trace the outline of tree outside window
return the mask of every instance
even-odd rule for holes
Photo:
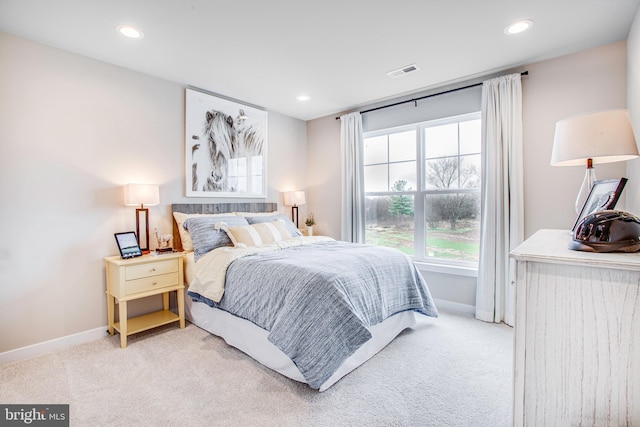
[[[480,173],[476,166],[471,164],[461,168],[459,158],[442,158],[428,164],[425,177],[427,182],[440,190],[449,190],[453,188],[479,188]],[[451,194],[443,194],[432,198],[432,202],[427,207],[427,221],[434,229],[436,221],[445,220],[449,222],[451,230],[456,230],[458,220],[465,218],[475,218],[478,214],[477,197],[476,193],[455,193]]]
[[[389,211],[392,215],[396,216],[405,217],[413,216],[414,212],[413,206],[413,202],[411,197],[406,195],[395,195],[390,197],[390,202]],[[403,180],[397,180],[392,187],[392,191],[401,192],[410,191],[412,188],[406,189],[407,181]]]
[[[442,263],[459,262],[477,264],[479,244],[480,212],[480,112],[469,115],[461,116],[365,134],[364,161],[365,179],[366,243],[395,247],[419,260]]]

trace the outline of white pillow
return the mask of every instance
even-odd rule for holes
[[[184,222],[189,218],[202,217],[225,217],[232,216],[234,213],[214,214],[190,214],[179,212],[173,212],[173,215],[176,222],[182,244],[183,251],[189,252],[194,250],[193,242],[189,231],[185,230],[183,226]]]
[[[277,221],[267,222],[244,226],[235,226],[222,228],[227,232],[230,239],[233,243],[235,247],[250,247],[273,243],[292,238],[291,234],[287,230],[282,220],[275,220]]]
[[[249,224],[255,224],[260,223],[271,222],[277,220],[283,221],[285,226],[289,233],[293,237],[302,236],[302,233],[300,231],[288,216],[281,214],[268,214],[270,215],[248,216],[243,217],[248,221]]]

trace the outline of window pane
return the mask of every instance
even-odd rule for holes
[[[246,177],[247,173],[247,160],[246,156],[241,158],[235,158],[235,170],[237,176],[241,176]]]
[[[262,184],[263,186],[262,176],[255,176],[255,175],[251,177],[251,182],[252,188],[251,186],[251,191],[255,193],[260,193],[263,191]]]
[[[411,256],[414,254],[414,201],[412,196],[383,196],[375,197],[369,196],[365,198],[365,242],[369,244],[385,246],[398,249]]]
[[[417,189],[416,178],[416,164],[415,160],[410,162],[395,163],[389,165],[389,175],[390,177],[389,182],[392,187],[390,190],[395,191],[414,191]],[[394,188],[399,181],[406,181],[402,189]],[[368,180],[365,176],[365,182]]]
[[[251,175],[255,176],[262,175],[263,171],[262,169],[263,165],[263,157],[261,156],[253,156],[249,159],[251,159]]]
[[[458,123],[452,123],[452,124],[430,127],[425,129],[425,158],[431,158],[458,155]]]
[[[480,153],[475,155],[461,156],[460,161],[461,166],[460,181],[460,188],[480,188],[481,178],[481,157]]]
[[[238,186],[238,180],[237,176],[228,176],[227,179],[229,187],[229,191],[233,192],[238,191],[239,191]]]
[[[439,189],[441,190],[455,188],[459,188],[459,157],[446,157],[432,160],[425,160],[425,184],[428,190]]]
[[[387,163],[388,159],[388,154],[387,135],[377,136],[378,137],[366,138],[364,140],[364,165],[376,164],[383,163]]]
[[[364,170],[365,192],[384,192],[389,191],[388,174],[388,168],[387,163],[383,165],[365,166]]]
[[[425,253],[427,259],[433,258],[450,259],[478,262],[480,233],[480,193],[459,193],[457,194],[426,195],[426,230]]]
[[[479,118],[478,120],[465,121],[460,123],[460,155],[481,153],[481,122]]]
[[[231,177],[237,177],[238,175],[238,159],[229,159],[228,162],[228,176]]]
[[[416,160],[416,131],[414,130],[398,133],[389,135],[389,161],[394,162],[410,160]]]
[[[239,176],[237,179],[237,186],[235,191],[242,192],[247,192],[247,177],[245,176]]]

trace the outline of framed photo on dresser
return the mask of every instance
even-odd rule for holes
[[[626,177],[625,178],[611,179],[595,181],[585,202],[572,228],[572,232],[583,218],[592,213],[603,210],[614,209],[618,201],[627,181]]]

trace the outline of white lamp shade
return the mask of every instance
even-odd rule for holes
[[[555,133],[551,161],[551,165],[558,166],[565,166],[586,165],[588,159],[592,159],[594,164],[615,162],[628,160],[638,157],[638,149],[629,118],[628,110],[618,109],[583,114],[570,117],[556,123]]]
[[[291,191],[284,193],[284,204],[288,206],[300,206],[306,204],[305,195],[305,191]]]
[[[159,204],[159,186],[152,184],[127,184],[125,187],[125,206],[136,206],[145,205],[150,206]]]

